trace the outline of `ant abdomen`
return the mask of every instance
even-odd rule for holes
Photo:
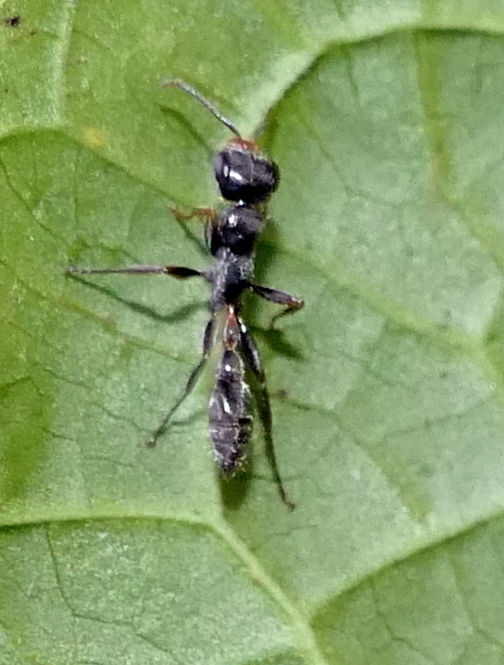
[[[236,350],[229,349],[224,352],[218,365],[215,386],[209,401],[209,433],[212,441],[215,460],[224,476],[232,475],[245,457],[247,446],[252,429],[252,419],[249,388],[244,379],[244,365]]]
[[[225,200],[254,204],[266,201],[277,188],[279,181],[279,173],[277,165],[265,155],[257,150],[253,142],[240,139],[233,139],[226,144],[225,148],[215,155],[213,162],[214,172],[222,196]]]

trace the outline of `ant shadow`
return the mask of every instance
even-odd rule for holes
[[[215,151],[209,144],[201,133],[187,119],[182,113],[170,107],[159,104],[160,111],[163,115],[172,120],[186,131],[194,140],[199,145],[204,149],[207,154],[209,159],[211,159]]]
[[[202,301],[183,305],[169,314],[162,314],[153,308],[142,303],[122,297],[117,292],[110,288],[89,281],[77,275],[71,274],[67,274],[67,278],[74,280],[90,289],[100,293],[125,306],[136,313],[146,316],[153,320],[168,323],[174,323],[182,321],[188,318],[195,312],[204,309],[205,305]]]
[[[237,511],[245,501],[247,495],[250,487],[250,481],[253,475],[251,467],[253,467],[252,456],[249,456],[246,463],[246,469],[241,470],[234,476],[230,478],[226,478],[219,474],[218,481],[219,479],[220,492],[224,509],[231,511]]]

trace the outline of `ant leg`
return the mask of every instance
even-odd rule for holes
[[[279,290],[250,283],[249,288],[255,293],[265,299],[276,304],[284,305],[285,307],[282,311],[272,317],[269,328],[274,328],[274,322],[281,317],[294,312],[300,309],[304,306],[304,300],[291,295]]]
[[[207,221],[215,222],[218,216],[218,211],[210,207],[199,207],[193,208],[185,212],[176,207],[170,207],[169,209],[178,221],[188,221],[195,218],[199,218],[206,222]]]
[[[204,274],[193,269],[181,266],[156,266],[139,264],[123,268],[101,269],[74,268],[70,267],[65,270],[65,273],[70,275],[105,274],[115,273],[122,274],[166,274],[174,277],[178,279],[185,279],[196,276],[204,277]],[[160,435],[164,433],[172,417],[176,411],[193,389],[208,358],[212,346],[214,322],[214,317],[207,323],[204,334],[202,358],[198,364],[193,370],[190,375],[183,393],[166,415],[158,427],[151,435],[145,444],[150,447],[154,447]]]
[[[197,245],[199,251],[206,257],[210,244],[212,229],[216,226],[219,215],[218,211],[209,207],[200,207],[194,208],[186,212],[182,211],[176,207],[170,207],[169,209],[181,226],[184,232],[191,241]],[[185,222],[198,217],[204,224],[204,229],[205,245],[190,231]]]
[[[65,274],[72,275],[103,274],[108,274],[112,273],[119,274],[136,274],[140,275],[159,274],[164,274],[172,276],[178,279],[186,279],[195,276],[204,276],[201,272],[190,268],[179,266],[158,266],[138,264],[122,268],[94,269],[69,267],[65,269]]]
[[[158,439],[167,429],[174,414],[192,391],[195,386],[200,375],[209,357],[213,342],[214,322],[213,315],[206,325],[203,340],[203,350],[201,359],[197,366],[192,371],[187,381],[184,391],[164,417],[158,427],[152,433],[146,442],[146,447],[155,447]]]
[[[251,335],[242,319],[239,317],[240,339],[243,354],[250,369],[256,378],[259,386],[260,398],[258,402],[260,418],[263,428],[266,447],[266,453],[281,500],[286,505],[289,510],[293,510],[296,504],[287,496],[281,477],[274,447],[272,429],[272,415],[269,394],[267,386],[265,374],[261,361],[258,349]]]

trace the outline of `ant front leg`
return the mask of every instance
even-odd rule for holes
[[[267,300],[276,304],[283,305],[284,309],[280,312],[272,317],[269,328],[274,329],[274,322],[281,317],[294,312],[300,309],[304,306],[304,300],[291,295],[285,292],[267,287],[253,284],[249,284],[250,289],[259,296]]]
[[[199,207],[193,208],[186,212],[181,211],[178,207],[170,207],[169,209],[178,221],[188,221],[195,218],[201,219],[205,222],[210,222],[215,223],[218,216],[218,211],[210,207]]]
[[[198,249],[203,255],[207,256],[207,249],[210,245],[210,241],[212,230],[217,224],[219,212],[211,207],[197,207],[185,212],[176,207],[170,207],[170,211],[181,225],[185,233],[190,240],[197,245]],[[204,222],[204,235],[206,244],[206,248],[198,238],[194,236],[185,223],[196,217]]]
[[[239,317],[240,339],[243,354],[250,369],[256,378],[259,387],[260,397],[258,405],[260,417],[263,428],[266,446],[266,453],[281,500],[286,505],[289,510],[293,510],[296,504],[287,496],[281,477],[276,456],[273,439],[272,422],[272,416],[269,392],[267,386],[265,373],[263,368],[258,349],[251,335],[242,319]]]
[[[203,340],[203,348],[201,360],[192,371],[187,381],[184,391],[164,417],[159,425],[146,441],[146,447],[155,447],[158,439],[167,429],[174,414],[193,390],[202,371],[208,359],[213,344],[214,330],[214,318],[213,315],[206,325]]]

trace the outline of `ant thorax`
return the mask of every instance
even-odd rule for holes
[[[255,207],[241,203],[230,207],[222,211],[215,222],[206,225],[205,234],[208,248],[215,259],[205,273],[208,281],[212,284],[212,293],[209,304],[210,310],[214,311],[226,304],[236,304],[243,291],[247,288],[253,275],[254,261],[254,252],[257,239],[264,225],[264,218]]]
[[[250,280],[253,274],[254,262],[252,255],[239,256],[230,251],[227,247],[223,246],[217,252],[215,259],[205,272],[205,277],[212,287],[212,291],[209,303],[209,310],[215,311],[228,304],[237,304],[244,290],[249,288]]]
[[[217,256],[220,249],[225,247],[238,256],[252,255],[255,248],[256,241],[264,226],[264,215],[257,207],[241,203],[225,209],[220,213],[216,222],[206,227],[206,237],[208,248],[213,256]]]

